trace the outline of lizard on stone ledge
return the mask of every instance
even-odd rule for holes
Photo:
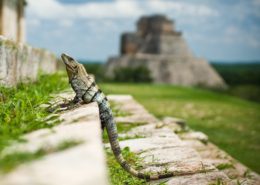
[[[171,177],[176,175],[172,172],[168,172],[159,174],[148,174],[140,172],[135,169],[124,159],[119,145],[117,129],[113,116],[110,106],[106,97],[96,84],[93,78],[90,77],[86,71],[83,65],[79,63],[71,57],[66,54],[62,54],[61,57],[66,67],[67,72],[70,84],[73,90],[75,91],[76,95],[73,101],[75,104],[80,103],[84,103],[97,102],[99,109],[100,118],[102,126],[102,129],[106,128],[108,135],[111,147],[116,159],[121,166],[128,172],[134,176],[140,178],[148,180],[156,180]],[[180,175],[188,175],[189,173],[184,174],[177,174]]]

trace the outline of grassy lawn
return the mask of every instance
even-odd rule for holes
[[[241,161],[255,171],[260,173],[260,160],[260,104],[254,103],[226,95],[204,90],[192,88],[187,88],[168,85],[135,84],[117,84],[113,83],[109,84],[105,83],[100,85],[103,91],[107,94],[131,94],[152,113],[156,115],[157,117],[172,116],[183,118],[187,120],[188,124],[191,128],[205,132],[209,137],[211,141],[230,154],[235,158]]]

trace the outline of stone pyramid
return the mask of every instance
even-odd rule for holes
[[[162,15],[154,15],[152,16],[147,16],[141,17],[137,23],[137,31],[133,33],[123,33],[121,39],[121,55],[119,56],[109,58],[106,66],[107,76],[113,77],[114,70],[118,67],[129,67],[146,66],[151,71],[151,75],[155,83],[164,83],[188,86],[200,86],[212,88],[225,88],[226,84],[216,71],[215,71],[205,59],[196,57],[191,51],[182,35],[182,33],[175,30],[174,22]]]

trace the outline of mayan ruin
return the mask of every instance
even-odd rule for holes
[[[137,31],[133,33],[122,33],[120,49],[121,51],[120,56],[110,57],[107,63],[108,70],[107,72],[108,76],[113,76],[114,69],[118,67],[127,67],[146,66],[151,72],[152,77],[155,83],[163,83],[187,86],[199,86],[213,88],[225,88],[226,86],[224,81],[205,59],[196,57],[192,52],[183,37],[181,32],[176,31],[174,21],[170,20],[166,17],[162,15],[155,15],[151,16],[144,16],[139,19],[137,23]]]

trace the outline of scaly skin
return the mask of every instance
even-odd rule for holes
[[[83,65],[79,63],[71,57],[65,54],[62,54],[61,57],[66,67],[67,73],[69,78],[69,82],[74,91],[75,91],[76,95],[74,99],[74,103],[79,103],[83,102],[84,103],[97,102],[99,108],[100,116],[102,126],[102,130],[105,127],[107,131],[112,150],[119,164],[128,172],[134,176],[140,178],[148,180],[156,180],[171,177],[176,175],[172,172],[151,175],[142,173],[136,170],[131,166],[127,162],[123,157],[120,146],[119,146],[117,129],[112,113],[110,106],[106,97],[96,84],[93,78],[88,75]],[[188,175],[189,173],[184,174],[177,174],[180,175]]]

